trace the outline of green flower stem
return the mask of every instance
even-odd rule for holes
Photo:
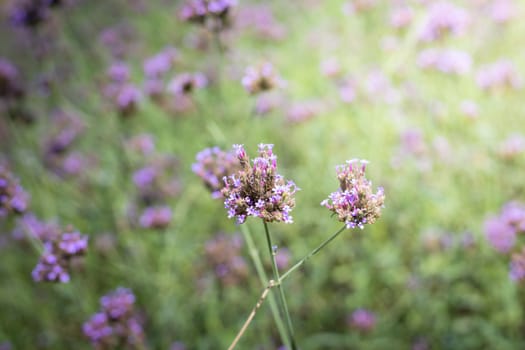
[[[283,288],[281,286],[278,282],[277,286],[279,293],[282,308],[286,318],[287,322],[288,329],[288,333],[291,343],[291,350],[297,350],[297,346],[295,340],[293,327],[286,300]],[[275,251],[273,248],[273,246],[267,223],[263,220],[268,247],[271,259],[272,268],[275,280],[280,281],[279,273],[275,259]]]
[[[262,285],[266,285],[268,283],[268,279],[266,274],[260,257],[259,252],[254,242],[250,231],[246,224],[242,224],[244,225],[240,225],[244,238],[248,247],[249,252],[257,273]],[[268,300],[273,317],[278,329],[281,338],[285,344],[283,344],[289,348],[291,343],[281,315],[279,313],[278,307],[273,293],[268,294]]]
[[[346,225],[345,225],[323,242],[297,263],[293,266],[279,278],[277,279],[278,283],[278,286],[295,270],[301,266],[308,260],[315,255],[328,244],[334,239],[342,232],[346,229]]]

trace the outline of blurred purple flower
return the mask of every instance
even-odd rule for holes
[[[398,29],[406,28],[412,23],[414,16],[414,12],[412,8],[408,6],[403,5],[395,7],[391,12],[390,15],[390,24],[393,28]]]
[[[4,165],[0,164],[0,219],[7,217],[9,215],[18,215],[23,213],[27,210],[29,202],[29,195],[22,187],[19,182],[19,179],[14,176]]]
[[[145,74],[148,79],[159,79],[171,69],[174,62],[177,58],[179,54],[177,50],[172,47],[168,47],[163,50],[157,54],[145,60],[143,64],[143,69]]]
[[[431,48],[422,51],[418,56],[418,64],[421,68],[428,69],[433,69],[448,74],[465,75],[471,71],[472,64],[472,60],[469,54],[465,52],[457,50],[446,50]]]
[[[218,147],[204,149],[196,155],[196,163],[192,164],[192,171],[203,180],[205,185],[212,193],[212,198],[222,198],[221,190],[225,185],[223,178],[234,174],[240,170],[240,163],[234,151],[223,151]]]
[[[212,266],[221,283],[227,286],[237,285],[248,276],[248,266],[241,254],[243,243],[242,239],[238,234],[232,235],[227,235],[223,233],[217,233],[215,237],[207,241],[205,245],[205,253],[208,264]]]
[[[246,69],[245,74],[241,82],[246,91],[252,95],[254,95],[282,86],[284,82],[281,78],[277,73],[271,63],[266,62],[257,66],[249,67]]]
[[[376,317],[374,313],[368,310],[364,309],[357,309],[350,315],[348,319],[348,323],[351,327],[356,329],[362,332],[368,332],[372,331],[375,327],[376,323]]]
[[[513,254],[512,257],[509,268],[509,276],[511,280],[516,281],[522,281],[525,277],[525,246],[520,252],[516,253]]]
[[[32,273],[33,280],[40,283],[41,281],[68,283],[70,279],[69,271],[74,258],[82,256],[86,253],[88,246],[88,237],[70,229],[68,229],[52,241],[46,241],[43,245],[44,249],[39,261]]]
[[[204,74],[200,73],[181,73],[176,76],[168,83],[167,87],[167,91],[175,95],[186,95],[192,92],[197,89],[205,87],[207,84],[207,79]]]
[[[427,18],[420,36],[421,40],[428,42],[442,39],[446,34],[458,35],[463,33],[466,29],[470,22],[470,17],[468,11],[457,6],[451,2],[443,1],[432,2],[429,6]]]
[[[141,321],[138,318],[134,311],[135,296],[130,289],[120,287],[114,291],[104,296],[100,299],[101,311],[96,313],[87,321],[83,324],[83,332],[85,336],[89,338],[93,345],[97,349],[112,349],[122,346],[127,349],[144,349],[144,335]]]
[[[172,218],[172,212],[170,207],[166,206],[158,206],[154,207],[149,207],[145,209],[141,216],[139,221],[141,226],[144,228],[159,229],[163,229],[169,226]]]
[[[489,242],[494,248],[500,252],[505,253],[511,250],[515,243],[516,239],[516,232],[514,228],[507,222],[506,222],[499,217],[491,217],[485,221],[484,228],[486,237]]]
[[[481,67],[478,72],[476,77],[478,85],[482,90],[492,91],[500,89],[519,89],[522,85],[522,80],[517,71],[513,63],[509,60],[501,59],[491,64]]]

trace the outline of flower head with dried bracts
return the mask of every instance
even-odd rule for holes
[[[292,181],[287,181],[277,173],[277,156],[272,152],[273,144],[259,144],[259,156],[253,160],[251,165],[243,145],[234,145],[235,150],[242,169],[237,173],[224,178],[225,186],[221,191],[225,199],[225,207],[228,211],[228,218],[236,217],[239,224],[244,222],[248,216],[260,217],[266,222],[279,222],[292,223],[291,211],[295,205],[294,195],[298,189]]]
[[[88,245],[88,237],[72,229],[68,229],[58,237],[56,239],[44,242],[44,250],[37,265],[32,273],[33,279],[38,282],[46,281],[51,282],[56,282],[67,283],[70,279],[70,270],[74,260],[86,253]]]
[[[234,151],[224,151],[217,147],[204,149],[196,155],[196,162],[192,166],[192,171],[203,180],[205,185],[212,193],[212,198],[222,198],[221,190],[225,185],[223,179],[225,176],[229,176],[240,170],[240,163]]]
[[[362,229],[365,224],[372,224],[380,217],[385,198],[383,188],[380,187],[374,195],[371,181],[367,180],[365,176],[365,172],[367,161],[363,160],[354,159],[347,161],[346,165],[341,165],[336,168],[338,179],[340,183],[340,189],[330,194],[328,198],[320,203],[336,214],[340,222],[345,222],[347,228],[353,228],[358,227]]]

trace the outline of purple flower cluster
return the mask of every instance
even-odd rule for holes
[[[16,215],[24,213],[27,209],[29,202],[29,195],[24,190],[20,184],[18,179],[9,171],[5,165],[0,164],[0,219],[4,218],[11,214]]]
[[[348,161],[346,165],[341,165],[336,168],[338,179],[340,183],[340,187],[338,191],[331,193],[328,198],[322,201],[320,204],[326,207],[337,215],[339,221],[344,222],[347,228],[353,228],[358,227],[362,229],[365,224],[372,224],[380,217],[384,202],[385,197],[383,189],[380,187],[374,195],[371,181],[367,180],[365,176],[365,172],[367,161],[355,159]]]
[[[104,87],[104,95],[109,98],[121,117],[129,117],[135,113],[142,99],[142,92],[137,86],[130,82],[130,68],[125,62],[117,61],[112,64],[107,70],[106,74],[108,79],[107,83]]]
[[[472,65],[472,60],[469,54],[465,52],[457,50],[445,50],[433,48],[422,50],[418,57],[418,64],[421,68],[428,69],[433,69],[448,74],[464,75],[470,72]]]
[[[196,155],[196,162],[192,166],[192,171],[203,180],[204,184],[212,193],[212,198],[222,198],[221,190],[225,185],[223,178],[234,174],[240,170],[240,163],[234,151],[223,151],[218,147],[204,149]]]
[[[32,273],[33,279],[38,282],[46,281],[51,282],[56,282],[67,283],[71,279],[69,274],[73,260],[85,254],[88,246],[88,237],[76,231],[68,230],[55,239],[49,241],[45,241],[43,245],[44,249],[39,261]]]
[[[420,36],[421,40],[428,42],[441,39],[448,34],[457,35],[462,34],[466,29],[470,21],[469,13],[464,9],[457,6],[450,2],[444,1],[438,1],[431,4],[428,9],[428,16],[427,18]]]
[[[229,286],[236,285],[245,280],[248,275],[248,267],[241,253],[243,245],[242,238],[238,235],[227,235],[223,233],[219,233],[212,239],[207,241],[205,245],[205,253],[208,264],[212,266],[216,275],[224,286]]]
[[[151,207],[147,207],[142,214],[139,220],[140,224],[143,228],[162,229],[168,227],[171,221],[172,217],[172,211],[170,207],[166,206],[153,206]]]
[[[180,17],[182,20],[205,26],[211,30],[218,31],[229,27],[231,23],[231,15],[232,9],[236,4],[236,0],[191,0],[182,6],[180,13]]]
[[[245,74],[241,82],[246,91],[252,95],[258,94],[262,92],[268,91],[283,85],[283,81],[276,71],[271,63],[266,62],[257,66],[249,67],[246,69]]]
[[[510,202],[504,205],[499,215],[491,217],[485,221],[485,231],[486,237],[490,244],[497,250],[503,253],[509,252],[514,246],[517,238],[516,236],[518,233],[525,232],[525,205],[518,202]]]
[[[143,349],[144,337],[142,323],[134,311],[135,296],[130,290],[122,287],[100,298],[101,310],[84,323],[83,328],[83,333],[89,338],[96,349],[107,350],[123,346],[127,349]]]
[[[144,73],[147,79],[157,79],[161,78],[171,70],[175,61],[176,61],[179,56],[178,50],[173,47],[167,47],[158,53],[148,58],[144,61],[143,66]]]
[[[519,89],[522,85],[522,80],[517,71],[513,63],[509,60],[501,59],[491,64],[481,67],[476,77],[478,85],[481,89],[488,91],[493,91],[503,89]]]
[[[362,332],[369,332],[375,328],[376,322],[376,317],[374,313],[368,310],[360,308],[354,311],[349,317],[347,321],[350,327],[351,327]]]
[[[298,189],[292,181],[287,181],[277,173],[277,156],[272,152],[273,145],[267,144],[259,144],[259,156],[252,161],[253,165],[250,165],[250,160],[242,145],[234,145],[235,150],[242,169],[236,174],[224,178],[225,186],[222,190],[225,206],[228,211],[228,218],[236,217],[238,223],[244,223],[248,216],[260,217],[266,222],[279,222],[292,223],[291,211],[295,205],[294,195]]]

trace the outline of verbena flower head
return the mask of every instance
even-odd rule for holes
[[[337,175],[340,185],[339,190],[330,194],[328,198],[320,203],[338,216],[338,220],[345,223],[348,229],[358,227],[362,229],[365,224],[372,224],[380,217],[384,202],[385,197],[383,189],[380,187],[374,195],[371,181],[367,180],[365,176],[365,172],[367,161],[363,160],[354,159],[349,161],[344,165],[336,166]]]
[[[24,213],[27,209],[29,201],[29,195],[24,190],[20,184],[18,179],[4,166],[0,164],[0,219],[12,214],[17,215]]]
[[[237,218],[237,223],[244,223],[248,216],[260,217],[266,222],[279,222],[292,223],[291,211],[295,205],[294,195],[298,189],[292,181],[287,181],[277,173],[277,156],[272,152],[273,144],[259,144],[259,156],[251,162],[242,145],[234,145],[241,169],[238,173],[224,178],[225,186],[221,191],[225,201],[225,207],[228,211],[228,218]]]
[[[212,198],[222,198],[221,190],[225,185],[223,178],[226,176],[230,176],[240,170],[240,163],[234,151],[223,151],[218,147],[211,148],[207,148],[197,154],[196,159],[197,162],[192,165],[192,171],[203,180],[205,185],[212,193]]]
[[[242,80],[242,84],[246,91],[250,93],[251,95],[255,95],[262,92],[271,90],[283,84],[282,80],[275,70],[271,63],[267,62],[254,67],[248,67]]]
[[[73,260],[78,257],[82,256],[86,253],[88,245],[88,237],[72,230],[68,230],[53,240],[44,242],[44,250],[37,265],[33,271],[32,276],[35,281],[40,282],[45,281],[66,283],[71,279],[69,274]]]

